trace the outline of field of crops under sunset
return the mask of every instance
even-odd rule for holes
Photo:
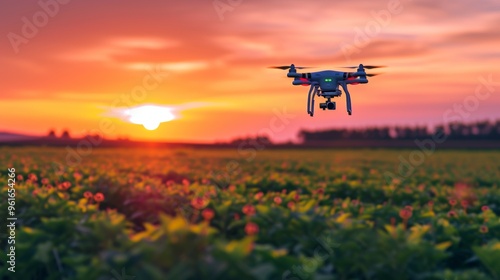
[[[11,246],[15,246],[16,279],[263,279],[500,279],[500,151],[440,150],[430,154],[421,153],[417,163],[411,156],[412,150],[257,150],[133,149],[96,149],[75,155],[64,148],[0,147],[0,179],[2,183],[1,220],[15,217],[15,245],[9,242],[9,229],[1,231],[1,249],[8,253]],[[9,262],[8,254],[0,254],[2,263]],[[8,279],[9,271],[3,270],[0,279]]]

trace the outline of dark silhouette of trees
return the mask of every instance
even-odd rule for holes
[[[299,132],[299,137],[303,143],[322,141],[349,140],[410,140],[431,138],[433,134],[443,134],[447,136],[447,139],[462,140],[500,140],[500,120],[495,122],[485,121],[481,121],[470,123],[465,123],[455,122],[444,125],[437,125],[431,131],[425,126],[418,126],[374,127],[359,129],[333,129],[321,131],[311,131],[303,130]]]
[[[47,136],[47,137],[52,138],[56,138],[56,134],[54,130],[52,130],[54,129],[50,130]]]
[[[272,143],[268,136],[257,136],[255,137],[239,138],[232,140],[230,144],[234,145],[243,146],[245,145],[254,146],[258,148],[260,147],[264,147],[268,145],[272,145]]]
[[[68,130],[65,130],[62,132],[61,139],[69,139],[71,138]]]

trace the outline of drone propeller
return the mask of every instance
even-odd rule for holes
[[[291,66],[272,66],[267,68],[276,69],[287,70],[291,68]],[[314,68],[312,67],[303,67],[295,66],[296,69],[301,69]]]
[[[374,69],[387,67],[385,66],[369,65],[363,65],[363,68],[368,69]],[[343,68],[347,68],[356,69],[360,66],[347,66],[345,67],[341,67]]]

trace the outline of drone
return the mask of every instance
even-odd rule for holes
[[[273,66],[268,68],[271,68],[285,70],[289,70],[287,77],[295,79],[292,82],[293,85],[297,85],[310,86],[307,103],[307,111],[311,118],[314,114],[314,106],[315,96],[320,96],[326,98],[326,102],[320,104],[320,109],[336,110],[336,103],[331,101],[332,98],[342,96],[342,91],[338,88],[341,86],[346,95],[346,99],[347,111],[350,116],[352,113],[351,100],[347,85],[365,84],[369,82],[367,78],[378,75],[365,73],[365,69],[374,69],[386,66],[376,66],[359,64],[359,66],[342,67],[347,68],[357,69],[356,72],[333,71],[331,70],[321,71],[309,73],[298,73],[296,69],[301,69],[312,68],[310,67],[296,67],[293,63],[289,66]]]

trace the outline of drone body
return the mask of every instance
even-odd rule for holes
[[[352,113],[351,100],[347,85],[352,85],[368,83],[367,77],[375,76],[375,74],[366,74],[365,69],[379,68],[384,66],[364,66],[361,64],[357,67],[348,67],[351,68],[357,68],[357,72],[334,71],[330,70],[307,73],[298,73],[296,69],[303,69],[307,67],[296,67],[293,63],[289,66],[283,66],[271,67],[284,70],[289,70],[287,77],[294,78],[292,84],[297,85],[310,86],[307,104],[307,111],[310,116],[314,116],[314,106],[315,96],[320,96],[327,99],[325,103],[320,103],[320,108],[324,110],[336,110],[336,103],[331,101],[332,98],[341,96],[343,91],[345,92],[346,98],[347,111],[350,116]],[[342,87],[342,90],[338,87]]]

